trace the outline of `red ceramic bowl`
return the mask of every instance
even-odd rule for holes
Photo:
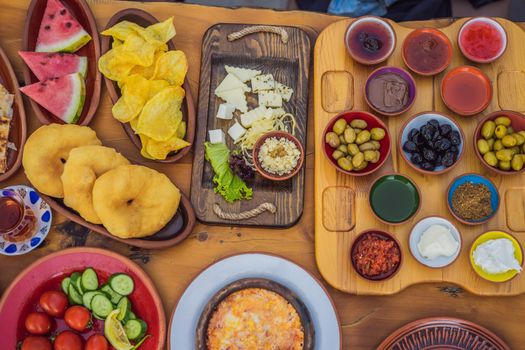
[[[371,174],[378,170],[383,165],[390,154],[391,148],[391,138],[387,127],[379,118],[367,112],[361,111],[345,111],[332,118],[328,123],[323,133],[323,139],[324,145],[323,149],[326,156],[334,167],[339,171],[348,175],[355,176],[363,176]],[[327,143],[324,142],[326,134],[331,131],[336,121],[341,118],[344,118],[348,123],[355,119],[361,119],[367,122],[369,129],[376,127],[384,128],[385,132],[385,137],[380,142],[380,159],[376,164],[369,163],[367,167],[360,171],[346,171],[339,167],[336,160],[332,157],[332,153],[336,150]]]
[[[468,116],[477,114],[484,110],[489,104],[492,98],[492,85],[490,79],[478,68],[470,66],[459,66],[449,71],[442,80],[440,89],[442,100],[448,108],[459,115]]]
[[[463,55],[468,59],[474,62],[481,63],[488,63],[492,62],[496,60],[503,55],[507,47],[507,34],[505,30],[501,24],[495,20],[491,18],[485,17],[474,17],[464,23],[461,27],[458,33],[458,38],[457,40],[459,48]],[[501,47],[495,54],[490,57],[483,58],[481,57],[477,57],[469,53],[465,46],[466,42],[466,33],[477,24],[483,24],[488,25],[493,28],[499,37],[501,41]]]
[[[481,130],[483,125],[486,121],[493,120],[500,116],[508,117],[511,121],[511,125],[515,131],[520,131],[525,130],[525,115],[514,111],[507,111],[498,111],[491,113],[481,120],[478,124],[475,130],[473,139],[474,147],[476,155],[482,164],[488,169],[492,171],[501,175],[509,175],[521,173],[525,170],[524,166],[520,171],[516,171],[512,170],[506,171],[493,167],[486,163],[478,149],[477,145],[477,141],[482,138],[481,134]]]
[[[447,36],[440,30],[433,28],[421,28],[413,31],[404,39],[402,50],[402,57],[407,67],[417,74],[424,76],[430,76],[438,74],[447,68],[451,60],[453,48],[451,43]]]
[[[123,272],[133,277],[135,287],[134,292],[129,296],[133,312],[148,324],[148,332],[151,336],[143,344],[139,349],[146,350],[160,350],[164,349],[166,334],[166,327],[164,310],[159,295],[151,280],[141,268],[130,260],[118,254],[102,249],[81,247],[68,249],[51,254],[36,261],[19,274],[4,293],[0,302],[0,325],[4,325],[2,332],[2,349],[16,349],[18,341],[22,340],[28,334],[25,329],[24,322],[27,315],[36,309],[39,298],[43,292],[50,290],[61,290],[60,283],[65,276],[77,271],[81,271],[88,267],[94,268],[99,277],[99,282],[105,282],[112,273]],[[79,334],[85,339],[95,333],[103,334],[103,321],[94,319],[93,330]],[[68,329],[63,319],[56,319],[57,331]]]

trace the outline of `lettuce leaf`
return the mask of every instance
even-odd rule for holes
[[[248,187],[244,181],[232,172],[229,166],[229,161],[230,151],[225,143],[212,144],[208,142],[205,142],[205,157],[210,163],[215,174],[213,180],[213,181],[216,186],[214,190],[215,192],[220,194],[227,201],[231,203],[238,200],[247,199],[252,199],[252,189]]]

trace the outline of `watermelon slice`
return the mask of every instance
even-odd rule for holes
[[[59,0],[48,0],[40,27],[35,51],[40,52],[75,52],[91,40],[91,37],[79,23]]]
[[[76,73],[56,78],[52,78],[43,82],[36,83],[20,88],[22,92],[60,119],[67,123],[76,123],[81,115],[85,98],[85,85],[84,80],[80,73]]]
[[[64,53],[47,53],[37,52],[19,51],[19,54],[38,79],[40,81],[44,81],[49,79],[79,72],[84,77],[86,76],[87,68],[87,57],[79,56],[74,54]]]

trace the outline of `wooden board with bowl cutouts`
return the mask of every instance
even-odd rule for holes
[[[511,118],[513,127],[519,131],[525,128],[523,87],[525,83],[525,59],[518,49],[525,39],[525,32],[515,24],[503,19],[496,19],[507,33],[506,51],[493,63],[481,64],[470,61],[462,54],[458,46],[458,33],[467,19],[458,20],[440,30],[449,38],[452,45],[452,55],[450,63],[444,71],[433,76],[419,75],[408,69],[402,57],[404,39],[414,30],[390,21],[396,41],[392,54],[382,63],[371,66],[358,63],[350,56],[346,46],[346,30],[356,20],[348,19],[332,24],[320,34],[314,50],[315,204],[315,244],[317,265],[324,279],[335,288],[352,294],[388,295],[396,293],[413,284],[432,282],[446,282],[456,284],[475,294],[496,296],[515,295],[525,292],[525,278],[522,273],[503,283],[491,282],[480,277],[470,264],[471,246],[478,236],[489,231],[504,231],[516,238],[516,257],[525,243],[525,184],[522,170],[510,175],[483,163],[482,157],[477,151],[475,138],[482,137],[477,125],[491,113],[494,119],[502,109]],[[380,117],[386,126],[391,142],[391,154],[377,170],[365,176],[352,176],[336,170],[337,162],[326,153],[325,129],[336,116],[344,111],[366,111]],[[448,116],[450,121],[459,126],[459,132],[463,140],[462,149],[457,152],[455,164],[445,171],[437,171],[433,174],[419,169],[403,156],[401,137],[404,127],[414,116],[429,111],[434,111]],[[400,67],[411,73],[415,80],[417,93],[414,102],[408,110],[396,116],[385,116],[371,110],[365,98],[365,84],[369,75],[376,69],[383,66]],[[443,268],[432,268],[421,263],[410,253],[409,238],[413,226],[428,216],[443,217],[457,228],[460,234],[459,256]],[[492,182],[499,194],[499,203],[491,203],[496,210],[491,220],[475,225],[464,224],[452,215],[448,207],[447,189],[456,177],[471,173],[480,174]],[[352,265],[351,250],[358,234],[371,229],[388,233],[399,243],[402,258],[397,272],[387,279],[380,281],[371,281],[360,276]],[[441,98],[441,81],[450,70],[463,65],[476,66],[490,79],[493,92],[486,109],[471,116],[460,116],[447,107]],[[393,172],[412,180],[418,189],[420,206],[401,224],[392,224],[378,218],[371,207],[369,197],[372,184],[381,177]]]

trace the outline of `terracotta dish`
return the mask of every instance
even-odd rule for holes
[[[106,26],[107,29],[122,21],[128,21],[136,23],[141,26],[145,27],[158,22],[156,18],[143,10],[131,8],[120,11],[111,17]],[[182,106],[182,110],[183,118],[186,122],[186,133],[185,140],[191,144],[193,143],[195,134],[196,119],[195,114],[195,108],[191,91],[188,79],[186,78],[183,85],[185,92],[185,97]],[[104,78],[108,92],[113,103],[117,102],[121,95],[117,82]],[[181,159],[191,150],[191,145],[177,152],[167,156],[165,160],[153,160],[162,163],[173,163]],[[135,134],[129,123],[123,123],[122,125],[128,137],[140,152],[142,145],[139,136]],[[102,36],[101,44],[102,46],[102,54],[106,53],[110,48],[113,40],[108,36]],[[175,46],[173,40],[168,42],[168,50],[175,50]]]
[[[406,37],[403,43],[402,54],[403,59],[408,68],[419,75],[428,76],[436,75],[446,69],[450,63],[452,56],[453,47],[447,36],[440,30],[433,28],[421,28],[413,31]]]
[[[85,100],[81,116],[78,122],[79,125],[89,125],[96,112],[99,104],[101,87],[101,75],[97,68],[98,60],[100,56],[100,45],[98,31],[94,17],[89,6],[85,0],[70,0],[62,2],[71,12],[92,38],[92,40],[75,53],[82,56],[87,56],[88,60],[88,69],[86,75],[86,91]],[[22,44],[22,51],[34,51],[43,14],[48,0],[32,0],[27,11]],[[31,99],[30,103],[38,119],[44,124],[55,123],[64,124],[64,121],[56,117]],[[38,82],[38,80],[24,63],[23,68],[24,81],[26,85]]]
[[[14,174],[20,167],[22,160],[22,152],[26,139],[27,129],[26,122],[26,118],[23,101],[20,93],[17,79],[7,56],[0,46],[0,83],[12,94],[14,94],[13,111],[13,117],[10,124],[10,131],[8,141],[12,142],[16,147],[16,151],[8,148],[7,155],[7,168],[6,172],[0,175],[0,182],[6,180]]]

